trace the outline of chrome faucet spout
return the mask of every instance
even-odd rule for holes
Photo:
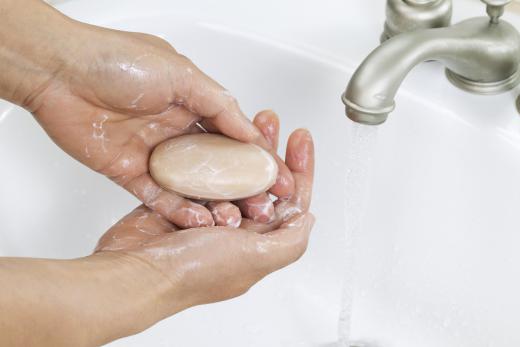
[[[355,122],[372,125],[382,124],[395,107],[394,99],[399,88],[408,73],[419,63],[430,60],[441,61],[446,67],[446,73],[450,81],[457,86],[468,91],[481,94],[495,94],[514,88],[520,81],[520,34],[512,25],[502,20],[497,22],[487,17],[477,17],[446,28],[428,29],[405,33],[392,38],[374,50],[364,61],[353,75],[342,98],[346,108],[347,116]]]

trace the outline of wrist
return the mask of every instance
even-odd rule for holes
[[[72,261],[71,269],[77,278],[77,273],[81,274],[83,286],[82,292],[88,293],[88,305],[82,305],[81,309],[88,308],[82,312],[82,318],[89,329],[88,344],[97,345],[104,344],[122,337],[133,335],[143,331],[159,321],[183,309],[172,287],[172,283],[150,265],[136,257],[127,254],[114,252],[101,252],[88,257]]]
[[[45,89],[58,74],[61,68],[66,65],[75,48],[73,39],[76,35],[78,24],[40,0],[2,0],[0,4],[0,69],[2,73],[0,80],[0,97],[32,111],[34,100],[41,90]]]
[[[170,283],[151,266],[137,258],[120,253],[99,253],[89,257],[73,260],[60,260],[17,258],[0,258],[0,313],[0,345],[55,346],[87,346],[102,345],[116,339],[141,332],[158,321],[180,310],[176,308],[174,291]]]

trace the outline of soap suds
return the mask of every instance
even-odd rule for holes
[[[206,224],[205,218],[203,213],[199,211],[189,207],[183,207],[177,210],[177,212],[181,215],[183,215],[185,219],[187,224],[191,226],[201,226]],[[214,226],[214,222],[212,219],[212,224],[209,226]]]
[[[100,142],[101,143],[101,147],[104,153],[108,152],[107,151],[105,143],[109,141],[105,137],[104,123],[108,120],[108,115],[104,114],[101,121],[97,121],[92,123],[93,130],[92,137],[95,140]]]
[[[289,201],[280,201],[275,208],[276,213],[278,217],[281,221],[285,222],[289,220],[293,217],[303,212],[301,208],[301,207],[294,203]]]
[[[151,122],[146,126],[150,129],[154,129],[158,128],[160,124],[157,122]]]
[[[130,108],[137,109],[139,108],[139,105],[138,105],[141,100],[145,95],[145,93],[140,93],[136,98],[131,101],[131,105]]]
[[[273,222],[276,216],[275,216],[271,200],[263,203],[255,203],[247,202],[247,214],[252,217],[254,222],[262,222],[269,223]],[[264,220],[265,216],[269,216],[269,220]]]
[[[121,161],[121,166],[126,169],[127,168],[130,166],[131,161],[128,159],[126,158]]]
[[[89,151],[88,144],[85,144],[84,149],[85,154],[87,158],[90,158],[91,156]]]
[[[266,237],[260,241],[256,241],[256,250],[258,253],[265,254],[269,253],[270,250],[279,246],[279,242],[275,241],[272,240]]]
[[[149,207],[153,207],[156,205],[157,201],[158,200],[156,200],[163,190],[159,187],[152,183],[148,183],[144,188],[142,196],[145,204],[151,206]]]
[[[241,217],[240,219],[236,219],[232,217],[228,217],[226,222],[228,226],[235,228],[239,228],[241,224]]]
[[[152,54],[147,53],[142,55],[141,55],[134,59],[135,60],[131,63],[118,63],[119,67],[122,71],[127,72],[140,78],[143,77],[147,77],[145,76],[149,73],[144,69],[139,67],[138,64],[141,60],[147,57],[152,56]]]

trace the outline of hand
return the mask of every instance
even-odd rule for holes
[[[215,225],[211,213],[204,206],[161,189],[148,174],[148,162],[150,153],[157,144],[173,137],[197,131],[202,119],[205,127],[241,141],[256,143],[276,154],[261,133],[243,114],[234,98],[221,86],[203,73],[189,60],[175,51],[166,41],[150,35],[117,31],[88,25],[65,18],[49,7],[35,4],[21,18],[36,31],[40,30],[38,23],[50,30],[53,41],[43,45],[45,49],[35,52],[30,51],[16,52],[29,62],[34,61],[37,66],[25,69],[18,76],[22,86],[16,89],[21,95],[11,97],[12,101],[17,102],[32,111],[38,121],[49,135],[63,150],[90,168],[105,175],[132,193],[147,206],[161,214],[177,225],[184,228]],[[267,193],[241,202],[245,215],[258,221],[270,222],[274,214]],[[280,169],[279,179],[269,192],[281,197],[290,197],[294,189],[293,177],[278,156]],[[12,35],[17,39],[9,46],[18,47],[16,42],[21,41],[23,47],[31,47],[30,37],[17,37],[16,26]],[[260,201],[267,209],[254,208]]]
[[[160,214],[142,206],[124,218],[102,237],[94,255],[76,260],[60,260],[17,258],[0,258],[0,306],[5,314],[0,314],[0,345],[77,346],[101,345],[122,337],[138,333],[159,321],[191,306],[228,299],[241,294],[266,275],[295,261],[305,252],[314,217],[308,211],[311,199],[314,159],[312,139],[306,130],[298,130],[290,136],[287,147],[286,162],[295,179],[296,189],[291,199],[276,202],[276,219],[267,225],[244,218],[239,229],[228,227],[215,227],[180,230]],[[263,113],[261,129],[273,129],[271,139],[278,139],[278,120],[273,113]]]
[[[297,130],[290,137],[287,148],[286,162],[296,179],[296,192],[290,201],[277,204],[278,218],[269,225],[256,223],[250,220],[244,220],[240,229],[220,227],[199,228],[180,230],[159,214],[141,206],[124,218],[102,237],[96,249],[97,255],[117,257],[123,255],[148,265],[148,273],[152,270],[167,284],[165,306],[172,305],[163,314],[162,318],[191,306],[229,299],[244,293],[254,284],[268,274],[297,260],[305,251],[314,218],[308,211],[311,197],[314,161],[313,146],[310,134],[304,130]],[[139,278],[139,272],[132,277]]]

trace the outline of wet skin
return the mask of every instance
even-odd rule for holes
[[[29,346],[95,346],[140,332],[161,320],[193,306],[229,299],[243,294],[253,285],[270,273],[291,264],[302,256],[306,249],[315,218],[308,211],[311,202],[314,162],[314,151],[311,135],[305,130],[297,130],[289,138],[285,162],[295,178],[295,193],[290,200],[276,202],[277,217],[269,224],[243,219],[240,228],[228,227],[212,227],[180,229],[158,213],[144,206],[140,206],[111,228],[100,240],[94,254],[88,257],[69,261],[5,258],[0,258],[0,308],[5,314],[0,314],[0,345],[22,344]]]
[[[181,198],[158,187],[148,174],[148,161],[151,150],[163,140],[188,133],[205,131],[221,133],[239,140],[259,144],[275,155],[279,136],[279,119],[272,111],[261,111],[251,123],[243,114],[232,96],[161,39],[143,34],[121,32],[78,23],[37,0],[0,0],[0,96],[31,111],[47,133],[61,148],[88,167],[105,175],[138,197],[144,203],[111,228],[99,241],[94,254],[87,257],[71,260],[0,258],[0,346],[95,346],[140,332],[166,317],[193,306],[229,299],[242,294],[268,274],[294,262],[305,252],[314,220],[309,208],[311,200],[314,169],[314,149],[310,132],[301,129],[294,132],[288,140],[285,161],[276,156],[281,173],[270,191],[243,201],[208,203]],[[276,197],[274,204],[269,193]]]
[[[165,290],[166,302],[175,303],[170,311],[163,313],[166,317],[188,307],[230,299],[244,293],[253,285],[270,273],[288,265],[300,258],[305,252],[315,217],[309,212],[312,193],[314,170],[314,147],[310,133],[305,130],[297,130],[289,137],[285,162],[295,178],[296,186],[295,193],[290,200],[276,202],[276,217],[268,224],[256,222],[250,219],[243,219],[240,228],[224,227],[211,227],[180,230],[159,214],[143,206],[139,207],[124,218],[107,232],[100,240],[96,250],[98,255],[118,256],[122,254],[143,261],[156,271],[159,277],[169,284],[169,290]],[[278,124],[277,116],[271,115],[271,124]]]
[[[41,33],[26,32],[28,42],[20,42],[19,36],[28,30],[27,26],[9,17],[4,22],[16,34],[0,37],[10,48],[9,52],[0,56],[0,64],[10,68],[0,86],[0,93],[4,98],[28,109],[55,143],[70,155],[92,169],[106,176],[133,194],[147,206],[161,214],[180,227],[215,226],[212,213],[205,206],[162,189],[152,179],[148,170],[148,163],[151,152],[156,145],[167,139],[200,130],[201,125],[209,131],[221,133],[241,141],[255,143],[269,150],[277,159],[279,166],[279,178],[269,192],[280,198],[290,198],[294,191],[294,180],[289,170],[257,127],[244,115],[235,99],[228,91],[201,71],[187,58],[177,53],[171,45],[162,39],[146,34],[117,31],[84,24],[63,16],[39,1],[26,0],[22,3],[4,0],[6,4],[13,3],[11,12],[20,11],[30,24],[29,28],[44,27]],[[263,194],[259,197],[238,202],[244,215],[257,221],[271,221],[274,217],[268,196]],[[25,2],[30,3],[34,11],[27,14]]]

